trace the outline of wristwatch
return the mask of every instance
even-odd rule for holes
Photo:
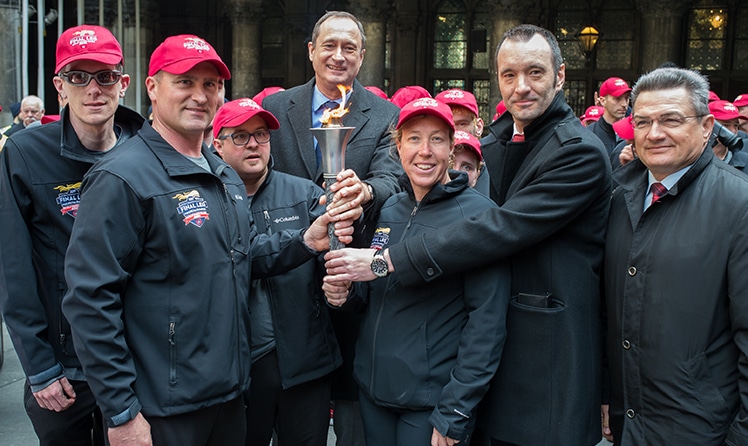
[[[373,273],[379,278],[386,277],[389,273],[389,268],[387,262],[384,257],[383,250],[375,250],[370,266]]]

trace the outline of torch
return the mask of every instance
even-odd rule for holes
[[[346,127],[342,125],[341,117],[348,111],[345,107],[346,89],[343,85],[339,85],[343,100],[338,108],[325,111],[321,119],[322,127],[318,128],[310,128],[311,133],[316,137],[321,154],[327,204],[331,203],[334,194],[331,190],[331,185],[335,183],[337,174],[345,169],[344,162],[346,146],[355,127]],[[334,235],[334,223],[328,223],[328,233],[330,250],[342,249],[345,245]]]

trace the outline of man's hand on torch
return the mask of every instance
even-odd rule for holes
[[[328,279],[323,282],[322,289],[328,302],[331,306],[340,307],[347,301],[352,283],[349,281],[334,281],[329,278],[325,278]]]
[[[341,199],[328,206],[326,212],[315,220],[304,234],[304,241],[307,246],[317,251],[325,251],[329,249],[329,241],[327,227],[328,223],[334,223],[335,229],[335,234],[341,242],[346,244],[352,242],[354,230],[353,223],[359,219],[363,212],[360,202],[360,195],[349,195],[347,199]],[[347,170],[340,173],[339,177],[348,178],[349,175],[355,176],[352,170]],[[321,205],[326,205],[326,197],[322,195],[319,201]]]
[[[335,284],[343,282],[363,282],[373,280],[377,278],[371,270],[371,262],[375,249],[364,249],[346,248],[340,250],[330,251],[325,254],[325,264],[327,275],[324,279],[324,283],[330,283]]]
[[[330,189],[334,194],[331,207],[347,206],[352,207],[360,205],[364,205],[371,201],[372,198],[367,185],[357,177],[356,173],[350,169],[346,169],[339,173],[336,178],[336,182],[330,185]]]

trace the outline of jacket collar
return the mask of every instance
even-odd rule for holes
[[[97,156],[83,146],[70,121],[69,111],[69,107],[64,107],[60,113],[60,120],[55,123],[44,124],[47,125],[61,125],[60,140],[61,155],[68,158],[83,162],[92,163],[99,160]],[[120,105],[115,112],[114,119],[114,126],[117,127],[118,139],[114,147],[110,151],[119,146],[125,141],[137,133],[145,120],[140,114],[129,108]]]
[[[209,173],[190,160],[176,150],[156,131],[152,127],[148,122],[145,121],[139,133],[146,144],[158,159],[168,174],[173,177],[184,175],[205,174]],[[228,165],[203,144],[201,153],[206,159],[213,173],[217,176],[221,176],[224,171],[228,168]]]
[[[624,166],[617,169],[613,172],[613,181],[619,185],[613,192],[614,194],[618,188],[622,190],[630,218],[634,228],[643,214],[643,200],[645,196],[648,183],[648,169],[638,158]],[[661,200],[668,201],[676,197],[690,186],[715,158],[713,151],[707,146],[691,167],[665,195]]]
[[[571,117],[575,117],[573,112],[565,101],[563,90],[560,90],[554,97],[551,103],[544,113],[524,128],[525,141],[530,145],[535,141],[547,134],[548,129],[556,126],[560,121]],[[504,113],[500,118],[489,125],[489,131],[497,140],[505,142],[511,139],[513,131],[513,119],[510,113]]]
[[[437,183],[424,197],[420,205],[444,200],[457,194],[468,187],[468,178],[467,173],[461,171],[449,170],[450,181],[447,184]],[[399,183],[403,190],[408,194],[409,198],[415,201],[414,192],[407,174],[402,174],[398,179]]]
[[[313,78],[301,87],[298,94],[289,95],[290,105],[287,112],[297,144],[297,148],[301,151],[299,155],[312,179],[316,179],[322,176],[322,169],[316,165],[315,153],[307,148],[313,147],[313,138],[310,129],[312,122],[312,100],[315,83],[315,79]],[[342,119],[343,125],[354,128],[349,140],[353,140],[369,120],[367,114],[372,107],[370,93],[354,78],[353,91],[348,100],[348,106],[349,111]]]

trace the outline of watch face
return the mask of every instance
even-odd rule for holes
[[[373,258],[370,266],[373,273],[378,277],[386,277],[388,274],[388,266],[386,261],[382,256],[377,256]]]

